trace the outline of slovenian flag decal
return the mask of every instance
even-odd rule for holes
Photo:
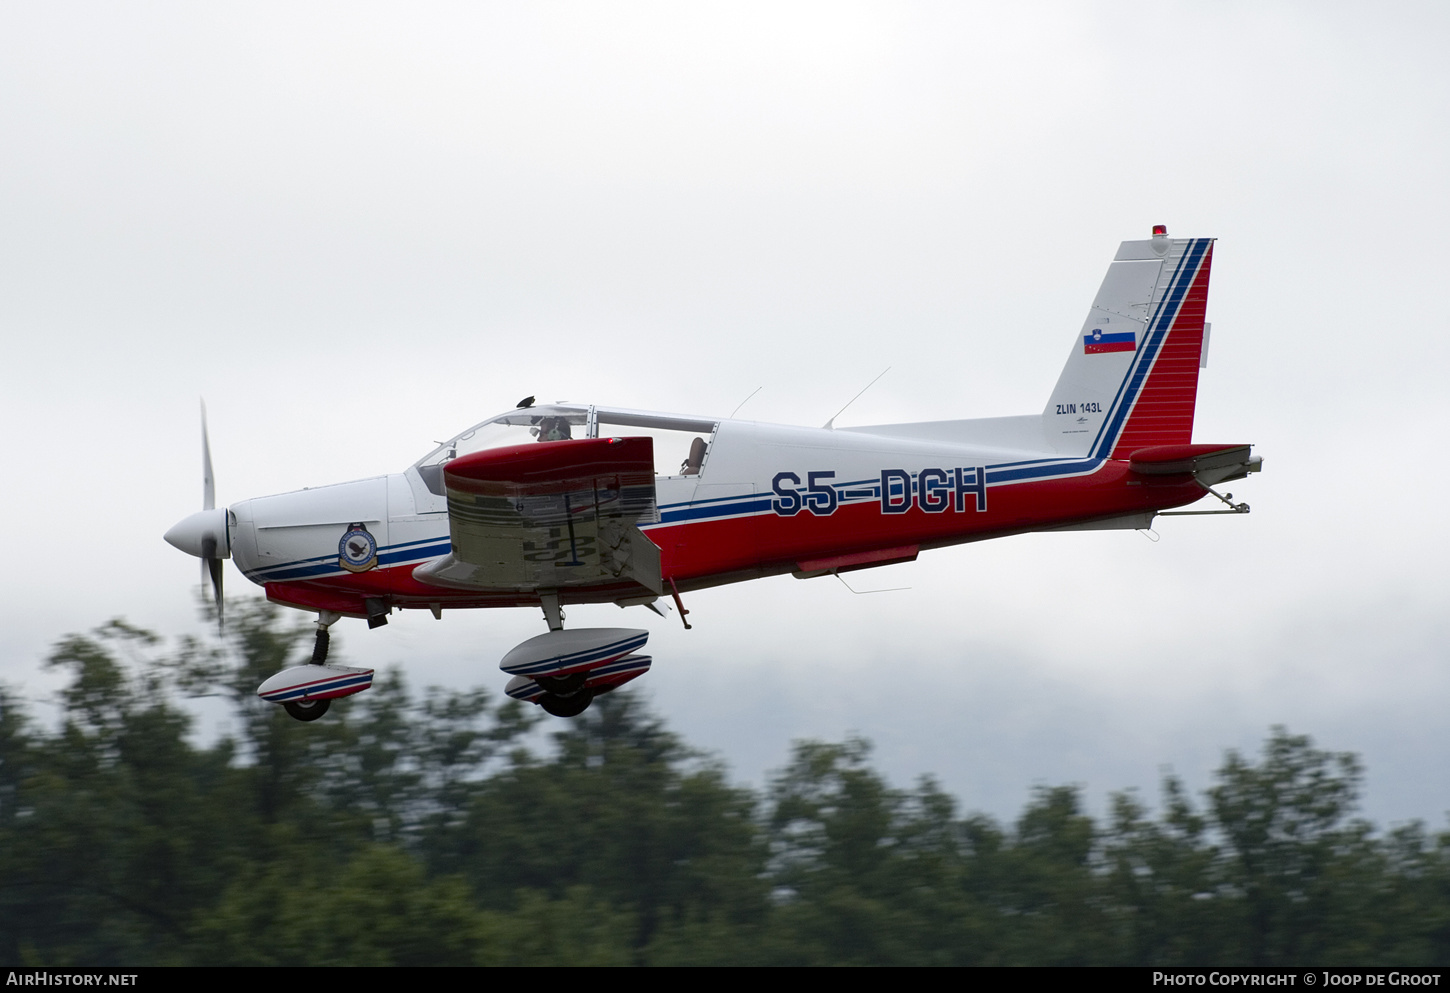
[[[1095,354],[1115,352],[1132,352],[1136,350],[1135,332],[1108,332],[1095,328],[1084,337],[1084,354]]]

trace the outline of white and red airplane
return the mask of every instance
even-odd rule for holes
[[[333,699],[369,688],[373,670],[326,664],[329,626],[346,615],[380,627],[393,610],[541,606],[549,631],[514,648],[501,661],[510,694],[562,717],[580,714],[594,698],[649,670],[643,628],[563,628],[564,606],[600,602],[650,606],[669,596],[685,619],[681,593],[785,572],[806,578],[913,560],[921,550],[1033,531],[1149,527],[1155,515],[1214,494],[1230,509],[1189,513],[1244,513],[1249,508],[1211,489],[1262,467],[1248,444],[1192,444],[1197,384],[1209,340],[1205,318],[1213,239],[1173,239],[1158,225],[1150,240],[1122,242],[1043,411],[1025,416],[842,428],[812,428],[564,403],[534,406],[533,398],[454,437],[401,473],[254,499],[214,509],[210,456],[204,438],[205,507],[168,531],[167,542],[204,560],[221,608],[221,560],[229,557],[272,601],[319,614],[314,659],[268,678],[258,692],[302,721],[320,717]]]

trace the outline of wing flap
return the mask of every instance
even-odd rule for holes
[[[657,595],[662,592],[659,549],[639,530],[638,524],[658,521],[651,437],[564,440],[485,450],[450,461],[443,470],[450,520],[451,554],[417,568],[413,574],[421,582],[454,588],[498,590],[544,590],[634,583]]]

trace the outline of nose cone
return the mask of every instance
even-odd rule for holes
[[[227,511],[224,507],[194,513],[176,524],[164,534],[164,539],[175,548],[199,558],[230,558]]]

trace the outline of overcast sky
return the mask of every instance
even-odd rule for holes
[[[970,808],[1013,816],[1035,784],[1082,783],[1097,810],[1108,791],[1136,785],[1152,800],[1164,763],[1201,790],[1227,747],[1255,750],[1275,722],[1368,762],[1366,813],[1382,824],[1419,817],[1441,827],[1450,808],[1445,463],[1439,456],[1447,377],[1447,16],[1443,4],[1156,3],[1104,4],[0,4],[0,503],[7,541],[0,680],[41,702],[56,684],[38,663],[55,639],[118,615],[170,634],[194,630],[197,562],[161,542],[162,532],[201,505],[197,397],[207,401],[220,502],[403,469],[443,438],[528,396],[723,416],[760,386],[740,416],[817,426],[889,365],[839,425],[1039,412],[1118,243],[1165,222],[1173,235],[1218,237],[1209,307],[1213,346],[1199,396],[1196,442],[1254,442],[1266,471],[1232,487],[1251,516],[1160,520],[1155,542],[1133,531],[1027,536],[932,552],[915,563],[851,576],[856,589],[911,588],[856,597],[835,580],[774,579],[690,595],[692,632],[638,609],[575,608],[570,623],[648,625],[656,669],[638,684],[689,740],[723,754],[741,779],[760,783],[796,738],[865,734],[896,783],[932,772]],[[415,684],[503,686],[497,658],[544,627],[534,610],[402,616],[376,632],[344,621],[335,644],[353,662],[404,666]],[[229,591],[256,591],[228,565]]]

